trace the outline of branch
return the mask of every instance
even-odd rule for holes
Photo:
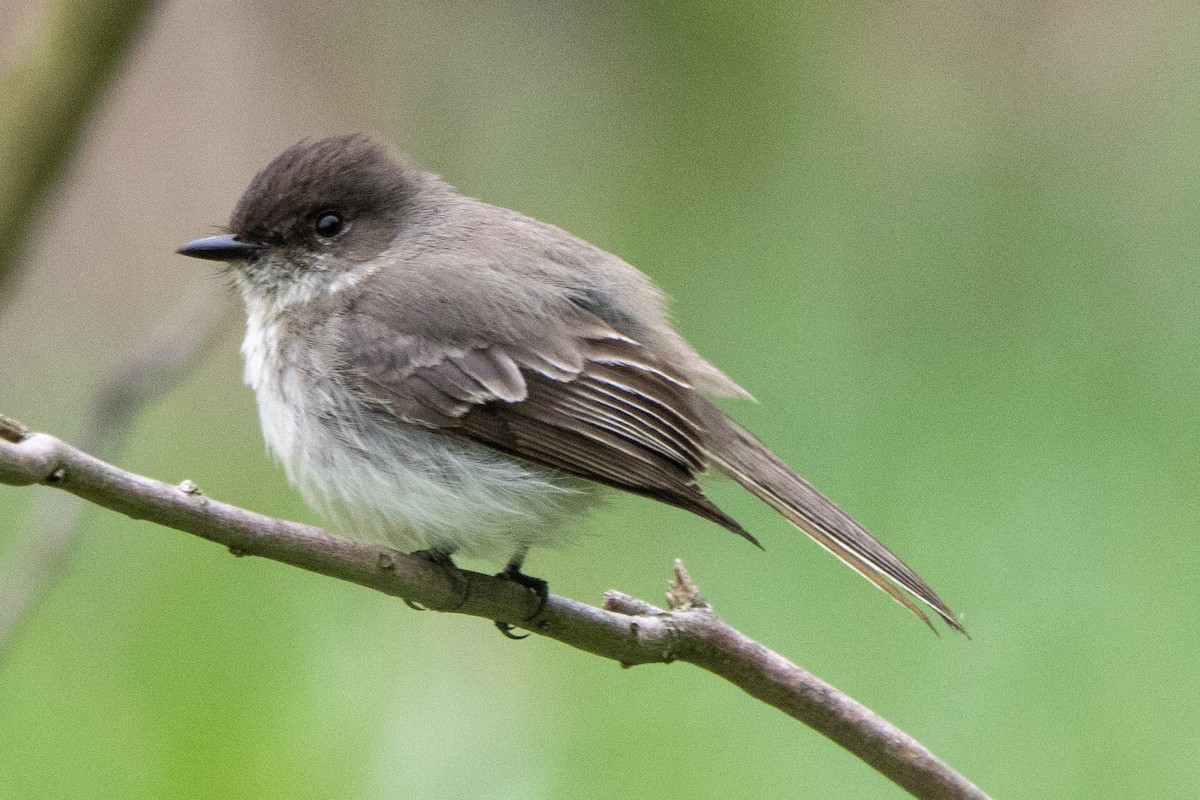
[[[907,734],[843,693],[724,623],[712,612],[678,561],[667,611],[611,590],[602,609],[552,594],[539,611],[537,598],[517,583],[475,572],[453,569],[385,548],[335,538],[319,528],[267,517],[205,497],[191,480],[175,486],[121,470],[48,435],[32,433],[0,415],[0,484],[55,486],[106,508],[193,534],[228,547],[236,555],[261,556],[416,602],[432,609],[508,622],[625,665],[687,661],[714,673],[824,734],[918,798],[986,800],[987,796]]]
[[[5,72],[0,78],[0,173],[5,179],[0,182],[0,291],[12,271],[32,221],[75,144],[95,104],[119,64],[120,59],[155,5],[154,0],[57,0],[53,3],[28,5],[21,25],[12,27],[5,55]],[[30,31],[36,21],[40,30]]]

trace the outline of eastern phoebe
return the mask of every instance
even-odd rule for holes
[[[463,196],[441,179],[358,134],[298,143],[282,153],[254,178],[233,212],[227,233],[189,242],[178,253],[227,263],[248,309],[244,379],[255,391],[265,440],[305,499],[349,535],[407,549],[476,555],[513,554],[505,573],[517,579],[528,547],[562,543],[564,516],[588,506],[601,484],[640,494],[695,513],[757,544],[756,539],[706,497],[695,478],[710,468],[731,477],[921,619],[930,621],[908,592],[961,632],[956,615],[916,573],[706,397],[749,395],[699,354],[667,323],[662,292],[642,273],[620,259],[552,225]]]

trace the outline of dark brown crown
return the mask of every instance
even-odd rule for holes
[[[287,149],[255,176],[234,210],[229,228],[239,239],[268,245],[301,244],[311,236],[315,222],[322,214],[335,213],[344,216],[351,224],[372,229],[379,234],[394,233],[415,190],[415,171],[398,163],[385,148],[365,134],[351,134],[314,141],[304,140]]]

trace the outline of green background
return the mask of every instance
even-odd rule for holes
[[[222,282],[215,269],[172,256],[171,248],[222,223],[252,172],[296,138],[362,129],[381,134],[470,194],[559,224],[636,264],[673,295],[680,330],[762,402],[728,408],[912,564],[962,616],[974,639],[930,632],[735,486],[714,486],[716,500],[764,542],[765,553],[688,514],[622,496],[579,524],[580,540],[564,552],[535,552],[527,566],[560,593],[594,603],[611,586],[657,601],[678,556],[725,619],[858,698],[909,732],[995,797],[1191,797],[1200,781],[1198,416],[1199,282],[1193,218],[1200,198],[1200,9],[1191,4],[945,3],[213,3],[167,4],[146,32],[38,230],[21,280],[0,312],[0,411],[70,439],[89,392],[178,295]],[[542,639],[510,643],[482,621],[413,611],[392,599],[90,508],[61,576],[0,659],[0,798],[298,798],[903,797],[901,790],[818,735],[707,674],[683,665],[626,669]],[[241,386],[236,315],[191,377],[141,417],[118,464],[172,482],[191,477],[208,495],[273,515],[316,522],[263,452],[250,391]],[[24,529],[37,489],[0,488],[0,556]]]

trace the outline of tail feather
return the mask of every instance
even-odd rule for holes
[[[715,409],[721,420],[711,419],[709,457],[719,469],[773,508],[828,551],[933,627],[926,613],[904,593],[901,588],[927,605],[952,628],[965,634],[965,630],[953,612],[917,574],[858,523],[796,473],[751,434]]]

